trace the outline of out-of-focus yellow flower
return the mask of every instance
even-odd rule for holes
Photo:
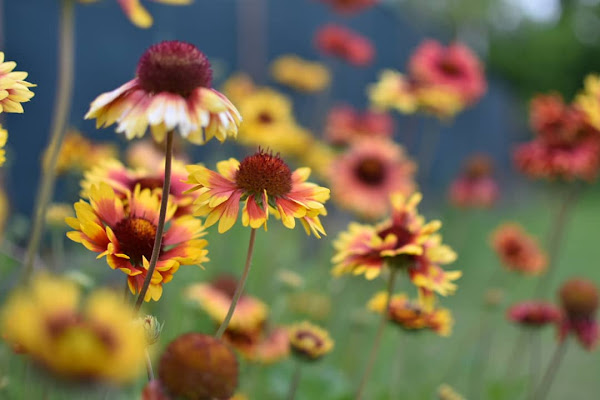
[[[316,360],[331,352],[334,346],[334,342],[327,331],[306,321],[288,327],[290,345],[294,353],[303,359]]]
[[[393,322],[402,328],[408,330],[415,330],[430,329],[436,332],[441,336],[448,336],[451,332],[453,321],[449,310],[441,308],[433,309],[429,309],[418,302],[410,301],[405,294],[392,295],[389,307],[388,318]],[[388,296],[386,292],[379,292],[368,302],[368,308],[372,311],[379,313],[383,313],[386,305]]]
[[[46,223],[51,226],[55,228],[68,228],[68,226],[65,222],[65,218],[74,217],[73,206],[69,204],[65,203],[53,203],[48,206],[46,213]]]
[[[148,28],[152,26],[153,22],[153,18],[149,12],[143,7],[140,0],[117,0],[123,11],[133,24],[140,28]],[[192,0],[154,0],[154,1],[165,4],[174,5],[186,5],[191,4]],[[94,3],[100,0],[79,0],[80,2],[85,4]]]
[[[24,113],[21,103],[29,101],[35,94],[29,90],[30,87],[37,86],[24,80],[28,77],[28,72],[12,71],[16,67],[16,63],[12,61],[5,61],[5,57],[4,52],[0,52],[0,112],[17,113]]]
[[[581,109],[585,115],[587,120],[595,129],[600,130],[600,75],[590,74],[585,78],[583,91],[580,92],[576,97],[575,104]]]
[[[279,83],[293,88],[299,91],[308,92],[315,92],[323,90],[330,85],[331,77],[329,70],[321,63],[305,60],[295,55],[283,55],[276,59],[271,66],[271,72],[273,79]]]
[[[6,160],[6,152],[4,148],[6,144],[8,138],[8,134],[7,130],[2,127],[2,125],[0,125],[0,166],[4,165],[4,164]]]
[[[391,70],[384,70],[381,74],[378,82],[369,86],[367,90],[370,101],[373,107],[379,110],[395,109],[399,112],[405,114],[411,114],[417,111],[418,107],[418,101],[415,95],[411,84],[407,78],[401,73]]]
[[[320,178],[325,179],[329,178],[330,167],[337,155],[335,151],[332,147],[321,141],[313,138],[311,142],[306,147],[295,149],[300,152],[297,155],[301,163],[311,168]]]
[[[249,400],[249,399],[246,395],[241,393],[237,393],[232,397],[228,400]]]
[[[465,397],[464,397],[453,389],[452,387],[446,384],[442,384],[438,389],[437,395],[440,400],[465,400]]]
[[[321,293],[306,291],[293,293],[288,297],[288,305],[292,312],[304,315],[314,320],[325,320],[330,315],[332,307],[332,299],[328,296]]]
[[[240,72],[232,75],[223,83],[222,90],[223,94],[229,98],[233,104],[239,105],[246,98],[257,90],[257,88],[250,76],[244,73]]]
[[[78,131],[72,130],[66,135],[59,153],[56,167],[57,173],[64,173],[68,171],[81,172],[91,168],[106,159],[116,158],[118,154],[117,148],[114,144],[104,143],[95,143],[81,135]],[[47,152],[44,157],[44,164],[48,165]]]
[[[453,118],[454,116],[465,108],[465,104],[460,94],[454,90],[450,88],[442,86],[424,86],[416,88],[415,93],[420,109],[437,117],[443,119]]]
[[[135,379],[143,367],[146,342],[140,324],[135,324],[133,311],[124,305],[121,296],[106,290],[95,291],[88,297],[84,307],[80,307],[80,291],[76,285],[71,282],[46,275],[40,275],[35,277],[29,287],[19,288],[10,296],[1,313],[2,331],[8,342],[24,349],[28,355],[53,372],[66,378],[104,380],[116,383],[121,383]]]
[[[302,276],[293,271],[286,269],[282,269],[277,272],[277,279],[287,287],[294,289],[301,288],[304,284],[304,280]]]
[[[4,236],[5,228],[7,219],[8,219],[10,203],[3,187],[0,187],[0,241]]]

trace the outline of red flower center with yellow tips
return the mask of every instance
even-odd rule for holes
[[[247,157],[240,163],[239,168],[235,176],[236,185],[241,188],[247,193],[259,195],[266,191],[269,196],[281,196],[289,193],[292,188],[292,174],[290,169],[284,161],[279,156],[259,150],[256,154]]]
[[[376,186],[380,184],[385,180],[386,174],[385,168],[380,159],[374,158],[365,158],[359,162],[355,169],[355,172],[360,181],[368,185],[372,186]]]
[[[133,265],[141,265],[144,257],[148,260],[150,260],[152,253],[156,232],[156,228],[154,224],[147,220],[142,218],[126,218],[121,221],[115,226],[114,231],[115,235],[120,243],[122,252],[131,258],[130,260]]]
[[[452,60],[448,59],[444,59],[440,62],[439,67],[446,75],[450,76],[457,77],[462,75],[462,69],[455,63]]]
[[[162,189],[164,181],[165,180],[155,177],[146,177],[135,180],[131,186],[133,190],[138,183],[143,191],[143,189],[148,189],[152,190],[157,189]]]
[[[137,73],[142,88],[150,93],[168,92],[178,94],[187,98],[195,88],[202,87],[210,88],[212,80],[212,71],[207,57],[192,44],[179,41],[164,41],[150,47],[141,57],[138,64]]]

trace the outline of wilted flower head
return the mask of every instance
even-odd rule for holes
[[[153,19],[149,12],[143,7],[140,0],[117,0],[123,11],[132,23],[138,27],[143,28],[147,28],[151,27],[153,23]],[[185,5],[190,4],[193,0],[154,0],[154,1],[165,4],[176,5]],[[78,0],[82,3],[93,3],[100,0]]]
[[[552,304],[544,301],[524,301],[511,306],[507,312],[507,318],[513,322],[530,327],[542,327],[548,324],[552,324],[558,322],[561,318],[560,310]]]
[[[214,137],[223,142],[229,137],[236,138],[241,119],[239,112],[225,96],[211,88],[212,72],[208,58],[192,44],[178,41],[164,41],[150,47],[140,58],[135,78],[113,91],[101,95],[93,101],[85,119],[96,118],[96,127],[109,126],[117,122],[117,133],[124,133],[127,139],[144,136],[149,127],[158,143],[163,141],[168,131],[176,130],[186,139],[195,144],[202,144]]]
[[[238,363],[232,350],[220,340],[205,334],[195,333],[188,333],[178,337],[169,344],[161,357],[158,369],[158,375],[161,383],[169,394],[188,400],[210,400],[214,399],[223,400],[229,399],[234,393],[238,385]]]
[[[159,216],[160,196],[149,189],[142,189],[137,184],[133,192],[128,192],[125,199],[118,196],[114,189],[104,182],[91,187],[89,194],[89,203],[83,200],[75,204],[76,218],[67,218],[66,222],[73,230],[66,235],[72,240],[83,245],[88,249],[99,254],[99,258],[105,256],[108,264],[112,269],[118,269],[128,275],[128,284],[132,293],[138,293],[141,289],[147,273],[154,243]],[[201,238],[205,233],[202,222],[189,215],[174,217],[177,207],[170,201],[166,213],[167,227],[164,232],[156,268],[144,301],[159,300],[163,290],[163,284],[170,282],[181,265],[198,265],[208,260],[206,247],[207,241]]]
[[[346,145],[356,140],[367,138],[384,137],[388,138],[393,135],[394,127],[394,121],[388,113],[369,110],[361,112],[350,106],[338,106],[330,109],[327,119],[325,131],[325,135],[328,141],[335,145]]]
[[[319,217],[327,214],[323,203],[329,199],[329,189],[306,182],[310,174],[310,168],[300,168],[292,172],[286,163],[277,155],[260,150],[254,154],[245,158],[240,162],[233,158],[217,163],[217,172],[198,165],[188,165],[189,177],[187,183],[195,185],[194,190],[199,190],[200,194],[195,203],[196,208],[195,215],[206,216],[205,226],[210,226],[219,221],[218,231],[223,234],[235,224],[239,214],[240,202],[244,203],[242,211],[242,225],[256,229],[266,225],[270,213],[274,214],[288,229],[295,228],[295,218],[299,219],[308,234],[312,233],[318,238],[325,233]]]
[[[416,171],[416,165],[406,154],[403,147],[388,139],[371,139],[365,138],[361,140],[355,140],[352,145],[333,162],[330,169],[329,180],[334,200],[342,207],[369,219],[380,218],[387,214],[390,208],[389,196],[393,193],[400,193],[407,196],[413,192],[415,188],[414,175]]]
[[[236,278],[226,276],[222,276],[209,283],[200,283],[194,284],[188,287],[185,292],[185,297],[193,303],[203,309],[211,318],[217,324],[221,324],[224,320],[230,307],[233,296],[238,283]],[[267,305],[259,299],[243,293],[238,302],[234,313],[228,326],[228,330],[234,332],[255,332],[262,329],[267,317],[268,311]]]
[[[333,350],[334,343],[327,331],[306,321],[304,321],[291,326],[288,329],[290,344],[294,354],[303,359],[313,361],[321,358]]]
[[[80,303],[81,294],[79,288],[72,282],[47,275],[39,275],[34,278],[29,286],[17,289],[9,298],[3,307],[1,315],[2,332],[8,342],[23,348],[28,355],[53,373],[72,379],[109,381],[115,383],[123,383],[136,378],[143,368],[145,345],[144,333],[139,324],[134,323],[134,314],[123,302],[121,296],[105,290],[98,290],[89,295],[83,307]]]
[[[295,55],[284,55],[277,58],[271,65],[271,73],[275,81],[281,84],[303,92],[315,92],[323,90],[330,85],[331,79],[331,75],[326,66],[318,62],[313,62],[305,60]]]
[[[5,53],[0,51],[0,113],[4,112],[11,113],[24,113],[21,103],[28,102],[35,94],[29,90],[30,87],[34,87],[37,85],[25,81],[29,73],[18,71],[12,71],[16,67],[16,63],[12,61],[5,61]]]
[[[492,247],[502,263],[507,269],[529,275],[538,275],[544,272],[547,266],[547,257],[544,251],[540,247],[536,239],[530,235],[517,223],[505,223],[500,226],[492,233],[491,240]]]
[[[389,320],[406,330],[413,331],[429,329],[437,333],[441,336],[449,336],[453,325],[453,320],[449,310],[441,308],[432,308],[426,307],[417,301],[410,301],[405,294],[392,295],[389,306],[388,315]],[[388,296],[386,292],[379,292],[368,302],[368,308],[372,311],[379,313],[384,313]]]
[[[328,5],[336,12],[340,14],[347,15],[358,13],[375,5],[380,1],[378,0],[318,0],[323,3]]]
[[[471,104],[479,100],[486,90],[487,86],[482,65],[478,58],[468,47],[461,43],[454,43],[446,47],[434,40],[429,39],[422,42],[410,58],[408,67],[411,77],[417,84],[427,87],[438,87],[450,89],[460,96],[463,103]]]
[[[496,202],[499,194],[499,190],[498,185],[493,177],[493,167],[491,159],[487,156],[482,154],[475,154],[468,159],[458,177],[452,183],[449,190],[449,196],[451,201],[455,206],[467,208],[474,207],[481,207],[485,208],[490,207]]]
[[[320,52],[326,55],[339,58],[353,65],[361,67],[369,65],[373,60],[375,53],[374,47],[370,40],[360,34],[342,26],[334,24],[329,24],[320,28],[315,35],[315,45]]]
[[[564,316],[560,324],[559,331],[560,339],[564,340],[569,333],[574,333],[582,345],[589,350],[593,349],[597,344],[600,337],[600,332],[596,316],[599,301],[598,290],[595,284],[588,280],[579,278],[573,278],[563,284],[560,289],[559,294],[560,300],[563,310]]]

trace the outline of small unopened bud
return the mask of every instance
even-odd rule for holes
[[[164,323],[162,324],[158,322],[157,318],[151,315],[147,315],[139,320],[142,325],[144,329],[147,345],[151,345],[157,342],[160,337]]]
[[[442,384],[438,389],[438,398],[441,400],[465,400],[465,398],[457,392],[450,386],[446,384]]]
[[[559,294],[562,305],[569,318],[575,319],[589,317],[595,313],[598,307],[598,291],[595,285],[591,282],[587,280],[579,278],[574,278],[563,284],[560,290]]]

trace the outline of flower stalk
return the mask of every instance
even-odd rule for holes
[[[290,400],[294,400],[300,380],[301,376],[301,365],[298,361],[294,369],[294,373],[292,379],[290,383],[290,387],[287,399]]]
[[[247,254],[245,265],[240,281],[238,283],[228,311],[225,318],[219,327],[215,335],[217,339],[221,338],[227,328],[232,317],[238,302],[243,292],[244,287],[250,270],[254,247],[256,233],[256,229],[252,228],[251,230]]]
[[[544,375],[541,382],[536,391],[531,398],[531,400],[544,400],[547,396],[550,390],[552,384],[557,373],[567,348],[567,341],[562,339],[557,345],[553,355]]]
[[[164,179],[160,208],[159,217],[155,238],[152,251],[151,258],[146,276],[135,305],[136,312],[139,311],[151,282],[159,257],[164,229],[170,189],[172,165],[173,141],[174,132],[172,130],[167,133],[165,158]]]
[[[372,372],[380,345],[382,340],[384,329],[389,318],[389,309],[392,295],[394,289],[397,272],[397,268],[390,268],[390,275],[388,279],[387,290],[386,289],[387,296],[386,305],[380,321],[377,330],[374,342],[369,354],[366,368],[359,384],[355,399],[359,400],[363,398],[365,387],[366,389],[366,384]]]
[[[49,144],[47,150],[46,157],[41,169],[42,175],[38,189],[32,229],[25,256],[23,282],[28,282],[33,272],[34,262],[41,240],[45,223],[45,216],[48,205],[52,198],[56,177],[56,166],[66,131],[66,126],[72,98],[74,69],[74,26],[75,22],[74,13],[75,0],[61,0],[58,66],[57,88],[53,113],[53,118]]]

